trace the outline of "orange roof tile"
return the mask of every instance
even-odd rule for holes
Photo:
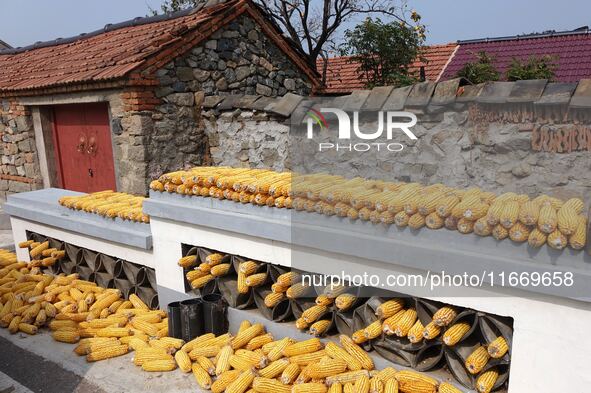
[[[352,62],[350,57],[339,57],[329,58],[326,71],[326,85],[322,91],[323,93],[332,94],[345,94],[357,90],[365,88],[365,81],[359,77],[361,76],[358,63]],[[421,54],[424,61],[417,59],[410,67],[411,71],[418,73],[421,66],[425,66],[426,79],[430,81],[438,81],[445,67],[452,57],[458,45],[452,42],[451,44],[427,46],[423,50]],[[319,59],[317,63],[318,70],[322,75],[323,64],[323,60]]]
[[[181,16],[169,18],[157,18],[153,21],[136,23],[132,21],[110,28],[106,27],[104,32],[96,32],[70,39],[43,44],[20,50],[0,52],[0,94],[5,95],[9,92],[23,93],[33,90],[109,81],[117,81],[130,76],[132,71],[150,70],[183,53],[218,29],[245,12],[262,23],[266,23],[265,17],[261,17],[260,10],[248,0],[227,0],[226,2],[197,10],[180,14]],[[282,41],[280,32],[269,24],[262,27],[280,47],[310,76],[315,74],[302,58],[292,50],[288,44]],[[130,77],[137,82],[147,76],[145,71],[142,75]]]

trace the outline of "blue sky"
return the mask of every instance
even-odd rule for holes
[[[551,29],[568,30],[591,24],[591,1],[584,0],[502,0],[408,0],[410,6],[422,14],[424,23],[428,26],[428,44],[452,42],[461,39],[482,38],[526,33]],[[117,22],[139,16],[145,16],[148,12],[148,6],[159,8],[160,0],[20,0],[0,0],[0,38],[14,46],[24,46],[35,42],[70,36],[102,28],[105,24]]]

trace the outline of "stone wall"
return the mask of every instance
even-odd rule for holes
[[[156,106],[150,119],[144,119],[151,131],[145,136],[148,148],[145,153],[148,164],[147,173],[149,178],[154,178],[165,172],[187,167],[210,163],[208,141],[204,132],[204,126],[201,122],[201,104],[205,96],[239,94],[256,94],[266,96],[280,96],[292,91],[301,95],[309,94],[312,86],[303,73],[297,69],[283,52],[263,34],[260,27],[250,18],[243,16],[214,33],[207,41],[167,65],[156,72],[160,85],[154,91],[157,98],[161,99],[161,104]],[[219,146],[213,146],[212,155],[215,151]]]
[[[336,142],[336,127],[330,125],[328,130],[318,131],[314,140],[308,140],[303,132],[293,133],[289,121],[298,122],[294,111],[290,119],[261,111],[242,110],[232,107],[220,113],[210,109],[204,113],[208,120],[206,129],[214,165],[222,165],[295,170],[302,173],[325,172],[343,175],[347,177],[361,176],[367,178],[416,182],[424,184],[442,183],[449,186],[464,188],[475,186],[498,193],[513,191],[533,196],[545,193],[564,198],[579,196],[591,202],[591,116],[589,110],[550,105],[535,107],[531,102],[525,105],[479,103],[472,99],[461,102],[453,102],[443,105],[432,105],[392,108],[410,111],[418,116],[418,124],[411,129],[419,139],[411,141],[402,134],[393,137],[405,146],[401,152],[376,151],[366,152],[351,152],[346,149],[318,151],[318,142]],[[364,108],[371,103],[371,95],[366,94],[360,99],[360,95],[339,98],[327,107],[351,107]],[[545,132],[560,150],[544,151],[539,141]],[[363,122],[361,128],[366,132],[376,130],[376,122]]]
[[[205,132],[208,139],[212,164],[217,166],[226,165],[235,167],[268,168],[279,171],[286,170],[289,164],[285,161],[288,155],[289,139],[289,126],[284,119],[261,112],[235,110],[231,112],[225,112],[220,114],[210,113],[205,113]]]
[[[12,100],[4,99],[0,101],[0,135],[2,146],[2,155],[0,169],[0,200],[6,199],[7,194],[35,190],[42,187],[42,181],[37,160],[35,140],[31,114],[25,107]]]

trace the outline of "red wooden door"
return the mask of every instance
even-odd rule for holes
[[[92,103],[90,104],[58,105],[54,107],[54,144],[56,152],[59,182],[62,188],[84,192],[93,192],[116,188],[114,164],[107,103]]]

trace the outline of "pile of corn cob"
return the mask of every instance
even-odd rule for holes
[[[28,248],[31,259],[28,265],[29,268],[40,267],[49,267],[53,265],[65,256],[65,251],[50,247],[49,241],[41,242],[36,242],[32,240],[19,243],[19,248]]]
[[[546,244],[555,249],[564,249],[567,245],[576,250],[584,249],[587,239],[587,218],[584,214],[584,202],[576,197],[565,201],[544,195],[531,199],[526,194],[507,193],[499,195],[476,188],[461,190],[438,184],[423,186],[417,183],[390,182],[357,178],[350,179],[326,174],[299,175],[286,172],[281,173],[268,170],[219,167],[199,167],[186,171],[179,171],[165,174],[150,184],[151,190],[231,200],[237,202],[281,208],[290,208],[366,221],[415,229],[426,227],[432,229],[446,228],[466,234],[473,232],[481,236],[492,236],[499,240],[509,238],[516,242],[528,242],[531,247],[539,247]]]
[[[178,265],[186,269],[190,269],[186,274],[186,278],[193,289],[199,289],[205,286],[209,282],[218,277],[226,275],[229,271],[231,267],[231,263],[222,263],[224,255],[218,253],[214,253],[207,256],[205,261],[200,264],[197,255],[191,255],[183,257],[178,261]]]
[[[249,390],[266,393],[273,391],[298,393],[309,392],[381,392],[385,393],[406,392],[456,393],[460,391],[448,382],[442,382],[413,371],[398,371],[391,367],[376,372],[372,358],[348,336],[340,336],[340,345],[330,342],[325,345],[316,338],[299,342],[289,338],[275,340],[261,325],[243,321],[236,336],[224,334],[217,337],[209,333],[186,343],[178,339],[167,337],[167,321],[165,311],[151,311],[136,295],[131,295],[129,300],[122,300],[118,290],[102,288],[91,282],[79,280],[75,274],[68,276],[54,276],[42,273],[39,267],[30,267],[24,262],[18,262],[14,253],[0,249],[0,326],[6,327],[13,333],[36,334],[39,328],[48,326],[55,340],[76,345],[74,352],[92,362],[124,355],[135,350],[133,362],[145,371],[164,372],[178,368],[184,372],[192,372],[200,386],[215,393],[243,393]],[[489,392],[495,381],[491,379],[479,392]]]
[[[136,196],[124,193],[108,190],[103,191],[79,196],[65,196],[58,199],[61,205],[71,209],[79,210],[109,218],[113,218],[118,217],[125,220],[148,223],[150,217],[142,212],[142,205],[145,198],[141,196]]]

